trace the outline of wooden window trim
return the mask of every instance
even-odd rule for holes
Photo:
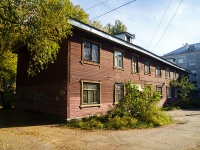
[[[177,80],[177,75],[176,70],[174,70],[173,75],[173,80]]]
[[[172,98],[172,94],[171,87],[170,86],[166,86],[166,97],[167,99],[171,99]],[[170,90],[170,97],[168,97],[168,87]]]
[[[86,80],[82,80],[80,81],[81,83],[81,100],[79,108],[80,106],[80,108],[91,107],[100,107],[102,105],[101,102],[101,82],[100,81]],[[90,83],[99,84],[99,103],[97,104],[98,103],[94,104],[96,103],[92,104],[83,104],[83,90],[84,92],[83,88],[84,90],[83,85],[85,83]]]
[[[144,62],[144,74],[146,75],[150,75],[151,77],[151,61],[147,59],[145,59]],[[145,66],[146,66],[145,62],[149,62],[149,73],[146,73],[145,70]]]
[[[161,85],[157,85],[156,88],[157,93],[158,92],[158,88],[161,88],[161,96],[163,96],[163,89]]]
[[[82,64],[86,64],[95,66],[99,66],[100,68],[101,64],[101,48],[102,44],[96,42],[91,40],[85,39],[83,37],[82,41],[81,56],[82,54],[80,63]],[[98,63],[86,60],[84,60],[84,42],[87,42],[98,45],[99,47],[99,62]]]
[[[113,58],[113,68],[115,69],[124,71],[124,50],[122,50],[118,48],[115,47],[114,49]],[[117,51],[122,53],[122,68],[118,67],[115,66],[115,52]]]
[[[168,66],[165,71],[165,78],[167,79],[171,79],[171,75],[170,68]],[[169,72],[169,77],[167,76],[167,72]]]
[[[163,77],[162,76],[162,72],[160,65],[156,65],[155,70],[155,76],[159,78]],[[159,67],[160,69],[160,75],[157,75],[157,69],[158,71],[157,67]]]
[[[114,105],[118,104],[120,102],[116,102],[116,84],[118,84],[123,85],[123,89],[125,89],[125,84],[121,82],[117,82],[115,83],[114,84]],[[123,92],[123,96],[125,94],[124,90]]]
[[[140,73],[139,66],[139,55],[133,54],[132,53],[131,60],[131,73],[134,74],[139,74]],[[134,72],[133,69],[133,57],[137,57],[137,71],[139,72]]]

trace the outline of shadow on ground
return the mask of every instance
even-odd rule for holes
[[[64,122],[64,121],[53,117],[37,113],[26,111],[15,109],[0,109],[0,128],[18,127],[30,126],[47,125],[59,124]]]

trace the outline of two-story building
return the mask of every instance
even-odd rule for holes
[[[147,85],[151,85],[154,91],[159,91],[162,95],[161,105],[167,102],[167,99],[171,99],[176,98],[176,92],[170,85],[170,81],[173,79],[178,79],[179,76],[183,74],[187,75],[189,72],[183,68],[172,63],[138,46],[131,43],[133,35],[126,32],[121,35],[111,35],[88,25],[72,19],[68,20],[73,27],[73,36],[63,41],[55,63],[49,64],[49,68],[39,73],[34,77],[28,77],[27,72],[28,64],[30,57],[25,47],[18,55],[17,91],[17,98],[16,107],[58,116],[69,119],[81,117],[98,113],[105,113],[109,108],[117,103],[124,94],[124,85],[125,81],[131,80],[138,85],[139,91]]]

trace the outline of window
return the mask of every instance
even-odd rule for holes
[[[179,63],[179,64],[184,62],[183,59],[184,58],[178,58],[177,62]]]
[[[83,56],[83,60],[81,61],[84,61],[96,63],[100,63],[100,45],[87,41],[84,41],[84,45]]]
[[[123,53],[124,52],[115,50],[114,53],[114,68],[121,69],[123,69]]]
[[[134,73],[138,73],[139,72],[138,67],[138,57],[136,56],[132,56],[132,72]]]
[[[166,87],[167,94],[167,98],[171,98],[171,87]]]
[[[190,77],[194,77],[193,78],[197,76],[196,74],[196,70],[191,70],[192,74],[191,72]]]
[[[173,58],[166,58],[167,60],[173,63],[175,63],[175,59]]]
[[[130,43],[131,43],[131,37],[130,36],[126,36],[126,41]]]
[[[156,66],[156,75],[157,77],[161,77],[161,71],[160,66]]]
[[[192,82],[197,89],[197,81],[191,81],[191,84]]]
[[[142,86],[139,84],[131,84],[132,87],[136,87],[138,91],[141,91],[139,92],[143,91]]]
[[[146,74],[150,74],[151,73],[150,70],[150,62],[149,61],[145,61],[145,67],[144,65],[145,73]]]
[[[162,86],[157,86],[157,91],[162,97]]]
[[[174,91],[175,93],[175,98],[178,98],[178,92],[177,88],[173,89],[176,91]]]
[[[84,105],[96,105],[100,104],[100,82],[96,82],[84,81],[83,80],[81,81],[82,85],[82,96],[81,107],[84,107]]]
[[[174,71],[173,75],[173,79],[176,80],[177,79],[176,75],[176,71]]]
[[[145,84],[144,86],[146,90],[146,95],[147,93],[146,98],[146,99],[150,98],[152,94],[152,85],[150,84]]]
[[[116,83],[115,86],[115,103],[118,103],[120,99],[124,96],[124,84],[122,83]]]
[[[170,78],[170,69],[168,68],[166,68],[166,78]]]
[[[195,58],[190,59],[188,60],[189,64],[189,66],[193,66],[197,64],[196,63]]]

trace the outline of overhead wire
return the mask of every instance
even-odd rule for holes
[[[160,21],[158,26],[150,42],[147,48],[148,49],[152,42],[161,24],[163,20],[168,9],[172,1],[173,0],[170,0],[170,1],[163,15],[161,20]]]
[[[181,0],[181,1],[174,14],[169,23],[165,29],[162,35],[156,44],[153,48],[152,50],[152,52],[159,43],[163,37],[165,33],[172,21],[178,11],[178,10],[180,7],[183,1],[184,0]]]
[[[120,12],[116,10],[115,9],[116,12],[125,17],[129,19],[130,19],[130,20],[135,22],[135,20],[131,18],[126,15],[124,15]],[[108,6],[104,4],[103,5],[111,9],[113,9],[113,8]],[[97,1],[99,0],[95,0]]]
[[[89,10],[93,8],[106,2],[110,0],[106,0],[104,1],[99,3],[93,6],[86,9],[85,10],[85,11]]]
[[[120,6],[109,11],[96,17],[91,19],[90,21],[91,21],[105,15],[113,11],[118,9],[131,3],[136,1],[137,0],[133,0],[129,2]]]

